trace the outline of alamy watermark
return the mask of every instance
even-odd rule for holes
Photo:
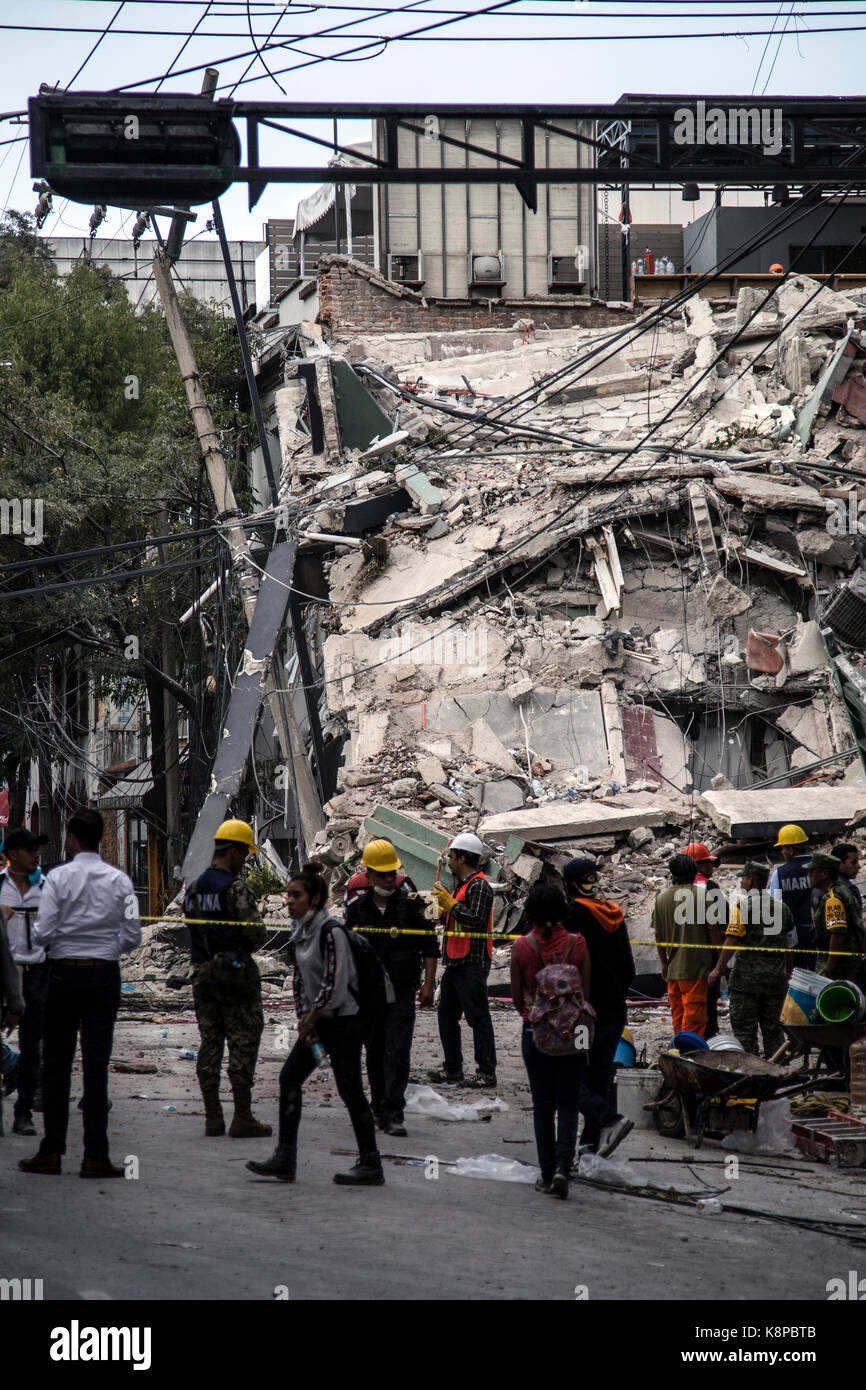
[[[44,536],[43,521],[43,499],[19,498],[0,498],[0,535],[23,535],[25,545],[41,545]]]
[[[674,920],[677,925],[699,925],[724,927],[738,910],[741,925],[761,925],[764,935],[771,936],[781,934],[783,923],[783,901],[766,893],[743,894],[733,893],[727,897],[720,888],[709,888],[703,885],[676,888],[674,896]]]
[[[760,146],[767,155],[777,155],[782,151],[783,137],[783,112],[780,108],[746,107],[707,107],[706,101],[700,99],[694,108],[679,108],[674,113],[674,143],[681,146],[688,145],[698,146],[753,145]]]
[[[826,500],[827,514],[825,529],[829,535],[837,537],[850,535],[855,536],[866,536],[866,502],[859,499],[854,489],[848,491],[846,498],[834,498]]]

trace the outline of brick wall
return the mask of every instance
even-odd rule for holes
[[[567,297],[498,301],[424,298],[422,294],[386,280],[373,270],[341,256],[325,256],[319,263],[319,311],[317,321],[333,333],[343,334],[349,331],[409,331],[475,329],[511,325],[518,319],[532,319],[538,327],[563,328],[578,326],[595,328],[625,322],[633,316],[630,310],[615,310]]]

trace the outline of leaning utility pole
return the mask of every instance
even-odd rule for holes
[[[242,603],[247,625],[251,624],[256,605],[259,583],[251,561],[248,539],[244,529],[214,422],[204,391],[190,340],[180,310],[167,258],[158,245],[153,255],[153,274],[175,352],[212,492],[236,568]],[[276,673],[271,659],[264,687],[276,728],[282,754],[296,788],[300,824],[297,828],[298,838],[310,849],[316,832],[325,824],[321,806],[313,781],[290,697],[282,701]]]

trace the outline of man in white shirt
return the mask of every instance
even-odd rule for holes
[[[20,1055],[17,1093],[14,1111],[13,1134],[36,1135],[32,1113],[38,1078],[48,967],[45,950],[33,940],[33,927],[40,901],[43,881],[39,865],[39,847],[49,842],[46,835],[37,836],[25,828],[19,827],[8,831],[2,848],[9,861],[8,868],[0,880],[0,903],[12,956],[20,972],[25,1009],[19,1025],[19,1043]]]
[[[107,1128],[108,1104],[108,1071],[120,994],[119,957],[140,945],[141,925],[136,895],[129,876],[102,860],[97,850],[103,833],[102,815],[92,809],[75,814],[67,826],[66,851],[71,861],[55,868],[46,880],[33,933],[34,942],[48,949],[50,963],[44,1038],[43,1116],[45,1134],[38,1154],[18,1164],[25,1172],[59,1174],[66,1143],[71,1075],[76,1039],[80,1035],[84,1086],[83,1109],[84,1155],[79,1176],[95,1178],[122,1177],[125,1170],[110,1163]]]

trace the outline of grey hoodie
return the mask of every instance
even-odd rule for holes
[[[296,923],[290,940],[295,952],[294,989],[296,1006],[299,1016],[314,1008],[319,1009],[323,1017],[348,1016],[357,1014],[359,1006],[349,989],[357,987],[357,973],[348,939],[339,921],[323,907],[305,924]],[[325,936],[324,953],[320,947],[321,928],[326,924],[332,928]]]

